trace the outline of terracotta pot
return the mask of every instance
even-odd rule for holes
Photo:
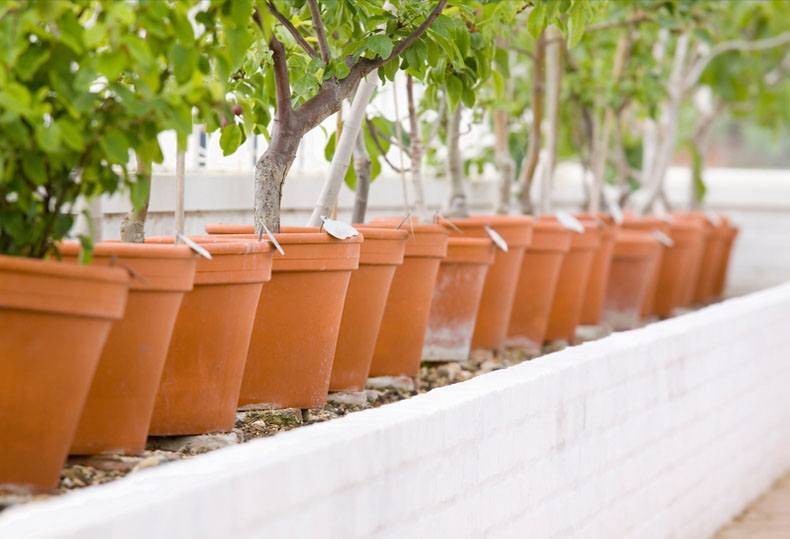
[[[642,216],[626,215],[620,227],[625,230],[644,232],[652,232],[657,230],[669,236],[670,232],[670,228],[668,220],[652,216]],[[658,286],[660,274],[661,260],[666,249],[660,242],[659,244],[660,248],[657,262],[649,279],[648,289],[641,310],[641,314],[642,318],[648,318],[656,314],[654,311],[654,300]]]
[[[651,292],[651,281],[658,265],[662,246],[649,232],[628,231],[621,229],[616,235],[604,309],[604,320],[616,330],[630,329],[638,325],[642,316],[642,309],[645,302],[645,296]]]
[[[600,246],[595,252],[593,258],[583,303],[580,324],[594,326],[601,322],[606,291],[614,243],[614,238],[617,226],[605,219],[583,215],[577,215],[581,219],[588,219],[593,218],[598,220],[600,224]]]
[[[564,258],[570,249],[572,232],[552,219],[543,218],[536,221],[533,226],[533,235],[531,244],[526,247],[519,276],[506,342],[508,346],[520,348],[538,353],[544,340],[561,266]]]
[[[369,373],[375,347],[393,277],[397,267],[403,263],[407,235],[407,231],[373,227],[366,225],[353,225],[364,234],[364,241],[361,246],[359,268],[351,274],[345,301],[330,381],[330,391],[359,391],[364,390]]]
[[[728,271],[730,262],[733,244],[740,230],[730,223],[725,223],[724,238],[724,247],[722,257],[718,269],[713,290],[714,297],[719,298],[723,296],[726,284]]]
[[[708,302],[716,298],[716,287],[722,261],[725,255],[729,223],[726,217],[719,215],[721,222],[715,225],[711,223],[706,214],[700,211],[684,213],[677,213],[677,219],[699,223],[704,227],[705,231],[703,244],[699,258],[697,275],[693,285],[693,289],[689,296],[689,304],[695,303],[699,304]]]
[[[24,491],[42,492],[55,488],[75,433],[94,373],[113,321],[122,318],[127,295],[128,275],[123,269],[86,266],[0,255],[0,487]]]
[[[508,252],[496,249],[494,262],[488,271],[483,291],[472,341],[472,349],[499,350],[504,346],[525,249],[531,243],[532,231],[532,218],[523,216],[491,215],[483,215],[460,219],[453,219],[452,223],[461,230],[450,230],[451,236],[488,238],[486,224],[492,228],[504,238],[508,245]]]
[[[700,252],[703,239],[703,229],[700,224],[690,221],[681,221],[674,218],[669,224],[669,235],[673,242],[672,246],[663,248],[660,263],[658,283],[654,296],[652,313],[660,317],[665,318],[671,315],[674,309],[683,305],[683,296],[689,276],[694,266],[694,257]]]
[[[575,332],[581,317],[581,312],[594,255],[600,246],[600,225],[597,221],[581,220],[586,229],[584,233],[572,233],[570,248],[563,260],[561,267],[549,317],[549,321],[543,341],[564,340],[571,342],[575,339]]]
[[[433,294],[422,357],[428,361],[463,361],[468,359],[474,330],[487,273],[495,257],[493,241],[485,238],[473,238],[451,237],[448,241],[446,258],[441,262]]]
[[[680,294],[680,302],[679,306],[683,307],[690,306],[694,303],[694,296],[697,284],[701,271],[703,258],[705,250],[705,246],[708,242],[712,233],[713,228],[707,220],[703,213],[699,212],[693,213],[681,213],[679,212],[672,215],[673,221],[677,222],[690,223],[695,224],[701,228],[700,242],[690,248],[690,267],[682,285],[682,291]]]
[[[435,284],[441,261],[446,256],[448,233],[442,225],[406,223],[401,226],[408,231],[403,264],[396,269],[388,297],[371,365],[370,376],[416,376],[419,370],[430,308]],[[397,227],[401,218],[383,218],[372,221],[374,225]]]
[[[351,272],[358,267],[362,235],[340,241],[316,228],[300,228],[290,227],[275,235],[286,254],[273,253],[272,277],[261,293],[239,400],[239,404],[248,408],[272,407],[277,408],[315,408],[323,406],[326,401],[342,315]],[[243,234],[248,238],[254,237],[251,226],[237,225],[207,225],[210,234]]]
[[[94,248],[93,265],[118,265],[133,271],[124,318],[113,325],[96,371],[71,450],[72,454],[94,454],[104,452],[139,453],[144,450],[156,396],[173,330],[184,293],[192,289],[196,263],[193,252],[185,245],[155,245],[114,242],[100,242]],[[65,261],[76,262],[80,247],[77,242],[65,242],[58,247]]]
[[[149,431],[150,435],[182,435],[229,431],[234,427],[236,410],[254,322],[263,283],[271,277],[272,254],[268,242],[218,237],[191,237],[211,254],[212,259],[198,258],[194,289],[185,296],[178,315],[157,394]],[[149,243],[172,243],[173,237],[148,238]]]

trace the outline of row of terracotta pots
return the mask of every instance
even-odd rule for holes
[[[619,230],[604,220],[583,215],[584,233],[572,233],[552,218],[484,216],[431,225],[389,218],[358,226],[362,236],[340,241],[317,229],[287,228],[276,235],[286,254],[280,254],[253,235],[250,226],[209,225],[207,236],[192,238],[211,254],[212,259],[197,258],[185,245],[172,245],[172,238],[153,238],[141,246],[107,241],[95,247],[93,267],[0,257],[0,319],[2,326],[0,377],[0,482],[38,491],[54,487],[66,454],[135,453],[143,450],[148,435],[178,435],[231,430],[238,407],[321,407],[330,391],[363,390],[369,376],[416,376],[421,360],[464,360],[472,348],[498,350],[505,345],[535,347],[550,339],[572,340],[578,323],[593,324],[632,292],[615,287],[640,271],[658,283],[652,291],[635,293],[640,303],[664,289],[664,264],[657,273],[655,241],[641,233],[627,233],[628,219]],[[705,300],[721,292],[726,269],[709,269],[715,260],[726,259],[730,243],[708,248],[717,233],[710,233],[697,263]],[[65,262],[76,262],[78,246],[66,243],[59,247]],[[696,296],[699,286],[684,286],[682,294]],[[684,219],[700,228],[696,215]],[[674,248],[683,244],[680,231]],[[709,273],[715,284],[702,281]]]

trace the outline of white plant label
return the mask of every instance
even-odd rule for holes
[[[280,254],[284,256],[285,252],[281,245],[278,241],[273,233],[268,228],[265,223],[262,222],[261,224],[263,228],[269,239],[275,247]],[[259,241],[261,238],[261,233],[259,233]]]
[[[348,223],[324,217],[322,217],[322,229],[326,231],[330,235],[337,239],[344,240],[352,237],[359,236],[358,230]]]
[[[624,217],[622,210],[617,202],[617,196],[616,189],[610,186],[604,186],[603,193],[605,202],[606,202],[609,212],[615,223],[619,225],[623,223]]]
[[[198,244],[186,236],[181,233],[177,234],[177,238],[183,242],[199,255],[209,260],[213,259],[212,258],[211,254],[203,247]]]
[[[722,225],[722,221],[719,215],[711,210],[705,212],[706,219],[713,225],[717,227]]]
[[[508,252],[509,248],[507,243],[505,239],[489,225],[487,223],[484,227],[488,235],[493,242],[500,250],[504,252]]]
[[[655,239],[660,243],[666,247],[670,247],[674,246],[674,242],[667,234],[662,231],[658,229],[651,230],[651,236]]]
[[[557,211],[555,215],[561,225],[565,228],[576,232],[581,234],[585,232],[585,228],[583,224],[577,218],[570,214],[564,211]]]

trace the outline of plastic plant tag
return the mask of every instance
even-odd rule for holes
[[[557,211],[555,215],[561,225],[567,229],[574,231],[578,233],[584,233],[585,229],[583,224],[574,216],[564,211]]]
[[[176,237],[189,247],[195,252],[206,259],[211,260],[212,258],[211,254],[204,248],[186,236],[179,233]]]
[[[359,236],[359,231],[349,224],[338,220],[331,219],[326,217],[322,217],[322,229],[326,231],[328,234],[337,239],[344,240],[352,237]]]
[[[660,243],[666,247],[670,247],[674,246],[674,242],[667,234],[662,231],[658,229],[651,230],[651,236],[655,239]]]
[[[489,225],[487,223],[484,227],[490,238],[493,242],[500,250],[504,252],[508,252],[509,248],[507,243],[505,239]]]
[[[258,238],[259,242],[262,238],[263,231],[265,232],[272,243],[280,254],[284,256],[285,252],[273,233],[269,230],[265,223],[261,222],[262,229],[259,233]]]
[[[722,221],[719,215],[711,210],[705,211],[705,216],[709,223],[717,227],[722,225]]]
[[[616,189],[610,186],[604,186],[603,192],[604,198],[610,214],[614,221],[618,225],[623,223],[624,217],[622,210],[617,202]]]

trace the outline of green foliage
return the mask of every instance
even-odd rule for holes
[[[0,199],[0,253],[40,258],[51,252],[53,243],[66,235],[73,224],[72,207],[79,196],[92,197],[128,186],[136,206],[147,197],[149,178],[139,177],[127,168],[131,153],[144,162],[160,162],[163,156],[156,137],[164,130],[175,130],[182,147],[192,128],[194,106],[205,115],[220,114],[225,93],[221,74],[232,57],[231,28],[222,33],[196,0],[173,0],[166,2],[123,2],[115,0],[76,0],[72,1],[7,0],[0,5]],[[192,9],[203,23],[197,38],[188,14]],[[209,9],[227,9],[244,2],[214,1]]]

